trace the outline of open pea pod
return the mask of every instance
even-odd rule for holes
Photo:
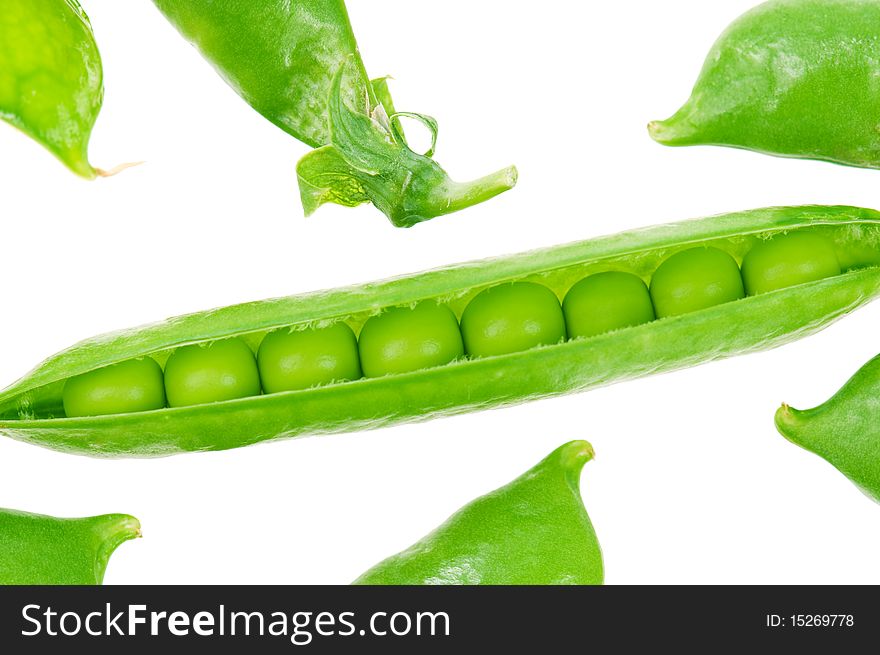
[[[880,357],[876,357],[859,370],[834,396],[820,406],[807,410],[800,410],[784,405],[778,410],[775,419],[777,428],[786,439],[823,458],[840,471],[868,496],[880,503]]]
[[[512,482],[466,505],[433,532],[406,550],[383,561],[359,577],[353,584],[369,585],[598,585],[603,583],[604,576],[601,550],[593,527],[582,500],[579,485],[582,468],[593,456],[592,446],[584,441],[573,441],[557,449],[536,466]]]
[[[274,439],[367,429],[496,407],[588,389],[626,379],[678,369],[732,355],[774,347],[817,331],[880,295],[880,213],[860,208],[810,206],[762,209],[654,227],[523,254],[469,263],[388,281],[216,309],[90,339],[52,357],[0,394],[0,434],[59,450],[101,456],[157,456],[190,451],[226,449]],[[442,365],[289,391],[253,395],[256,381],[248,381],[250,397],[109,415],[67,417],[62,396],[68,380],[116,364],[147,357],[169,372],[169,358],[187,346],[238,337],[254,351],[272,330],[345,323],[353,335],[373,316],[428,300],[444,303],[456,319],[477,295],[494,286],[517,281],[534,281],[560,298],[585,276],[606,271],[625,271],[647,280],[674,253],[709,245],[736,260],[772,237],[801,232],[819,236],[832,247],[840,266],[836,275],[593,336],[560,341],[523,351],[480,357],[461,357]]]
[[[103,100],[102,64],[89,21],[76,0],[5,0],[0,11],[0,117],[23,131],[47,148],[76,174],[92,179],[100,172],[88,162],[88,142]]]
[[[426,154],[413,153],[404,139],[385,79],[370,80],[359,52],[343,0],[299,0],[293,3],[270,0],[154,0],[155,4],[186,39],[190,41],[244,100],[278,127],[317,150],[304,157],[296,168],[305,213],[309,215],[328,201],[348,207],[371,202],[398,227],[408,227],[425,220],[475,205],[515,186],[517,175],[512,167],[469,183],[455,183],[432,158],[433,148]],[[422,119],[436,138],[436,121],[416,114],[402,114]]]
[[[0,509],[0,585],[99,585],[103,580],[108,561],[120,544],[140,536],[140,524],[134,517],[120,514],[105,515],[86,518],[64,519],[4,509]]]
[[[772,0],[755,7],[732,23],[719,38],[709,53],[689,100],[668,120],[651,122],[649,132],[656,141],[669,146],[704,145],[726,145],[782,156],[824,160],[860,167],[880,168],[880,85],[880,43],[876,40],[880,18],[880,3],[875,0]]]

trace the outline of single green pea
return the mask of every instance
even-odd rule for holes
[[[259,395],[261,391],[259,375],[254,354],[245,342],[238,338],[230,338],[206,344],[194,344],[176,349],[168,359],[165,369],[165,385],[169,407],[189,406]]]
[[[483,291],[471,300],[462,316],[461,328],[467,353],[474,357],[493,356],[528,350],[539,345],[555,344],[566,338],[565,322],[559,300],[551,290],[539,284],[528,282],[516,282],[492,287]]]
[[[650,292],[657,317],[661,318],[685,314],[742,298],[745,294],[740,270],[732,256],[716,248],[708,247],[695,247],[672,255],[659,266],[651,279]]]
[[[362,329],[359,338],[359,350],[363,372],[366,377],[377,377],[390,374],[398,374],[443,365],[463,356],[464,351],[457,318],[448,306],[429,301],[420,303],[412,308],[394,308],[367,320]]]
[[[832,244],[827,240],[817,235],[804,232],[798,232],[773,238],[758,244],[747,253],[743,260],[742,273],[747,295],[756,295],[834,276],[842,272]]]
[[[357,341],[352,329],[342,321],[323,328],[313,328],[297,331],[286,328],[273,331],[264,338],[259,348],[257,358],[262,387],[267,394],[309,388],[334,382],[358,379],[361,375]]]
[[[566,325],[567,333],[570,338],[593,336],[649,322],[655,319],[654,309],[648,289],[642,279],[635,275],[623,272],[610,271],[589,276],[576,283],[568,292],[562,304]]]
[[[143,357],[122,362],[85,373],[69,379],[63,387],[62,400],[66,416],[74,417],[108,415],[157,410],[165,407],[165,392],[162,369],[156,361],[149,357]]]

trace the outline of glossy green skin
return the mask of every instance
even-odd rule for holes
[[[873,500],[880,503],[880,357],[876,357],[859,370],[834,396],[820,406],[807,410],[797,410],[785,404],[777,411],[775,419],[777,429],[789,441],[823,458],[839,470]]]
[[[744,257],[742,265],[742,275],[746,292],[750,295],[764,293],[841,274],[841,268],[832,245],[820,237],[807,233],[795,233],[777,237],[756,246]]]
[[[103,100],[102,68],[101,61],[88,18],[75,0],[4,0],[0,17],[0,117],[17,127],[43,145],[75,173],[86,178],[94,178],[97,172],[88,162],[88,142]]]
[[[592,337],[619,329],[640,325],[654,320],[655,314],[648,288],[640,277],[624,272],[610,271],[590,276],[575,284],[564,297],[563,308],[568,338]]]
[[[743,298],[745,294],[740,270],[735,260],[727,253],[715,248],[696,247],[679,252],[667,259],[657,270],[651,280],[650,292],[657,318],[677,316],[697,311]]]
[[[327,105],[334,73],[347,61],[352,60],[357,71],[346,88],[347,98],[355,99],[358,87],[365,88],[368,81],[343,0],[298,0],[294,3],[275,0],[153,0],[156,5],[187,41],[191,42],[235,91],[258,112],[285,131],[314,148],[331,142]]]
[[[166,403],[164,380],[162,369],[152,358],[145,357],[122,362],[77,376],[67,381],[62,394],[65,413],[68,417],[105,415],[147,411],[164,408]]]
[[[437,529],[406,550],[385,560],[362,575],[354,584],[367,585],[601,585],[604,578],[601,550],[592,525],[581,498],[579,484],[582,468],[593,456],[592,446],[585,441],[574,441],[559,448],[535,467],[511,483],[472,502],[458,511]]]
[[[775,155],[823,160],[869,168],[880,168],[880,86],[875,82],[880,73],[880,42],[876,39],[880,17],[880,0],[772,0],[752,9],[729,26],[711,49],[689,101],[671,118],[649,124],[650,135],[661,143],[673,146],[704,144],[733,146]]]
[[[140,536],[140,524],[134,517],[120,514],[105,515],[87,518],[64,519],[4,509],[0,509],[0,585],[98,585],[102,582],[109,559],[118,546],[124,542]]]
[[[267,335],[261,342],[257,357],[258,367],[263,390],[267,393],[304,389],[340,381],[356,380],[362,376],[358,352],[357,340],[352,330],[344,323],[338,322],[326,327],[294,331],[287,329],[277,330]]]
[[[555,344],[564,340],[566,336],[565,321],[558,298],[550,289],[538,284],[527,282],[518,282],[496,286],[483,291],[470,302],[462,315],[461,329],[466,351],[470,357],[490,357],[528,350],[537,346]]]
[[[445,305],[425,301],[412,308],[392,308],[380,315],[372,317],[365,323],[359,336],[359,347],[361,364],[365,377],[374,377],[411,372],[447,364],[463,356],[464,350],[458,323],[454,313]]]
[[[184,452],[233,448],[267,440],[361,430],[503,406],[585,390],[636,377],[679,369],[737,354],[768,349],[812,334],[880,295],[880,213],[851,207],[788,207],[757,210],[665,225],[498,259],[479,261],[388,281],[216,309],[90,339],[48,359],[28,375],[0,393],[0,434],[59,450],[99,456],[158,456]],[[121,361],[150,354],[161,363],[175,347],[240,335],[255,350],[264,334],[274,329],[344,320],[355,330],[383,308],[411,305],[427,299],[440,299],[459,315],[471,299],[486,287],[527,279],[545,285],[560,296],[585,276],[611,269],[631,271],[645,280],[670,255],[699,243],[721,248],[740,260],[749,249],[770,236],[804,229],[820,234],[834,243],[846,274],[598,336],[506,355],[466,360],[415,372],[198,406],[93,418],[62,418],[61,391],[66,378]]]
[[[183,407],[218,402],[259,395],[261,391],[259,372],[253,353],[244,341],[233,338],[202,344],[195,344],[177,349],[168,359],[165,370],[165,386],[169,407]]]
[[[350,206],[371,202],[400,228],[477,204],[513,187],[517,171],[511,167],[469,183],[455,183],[431,157],[434,149],[424,155],[410,151],[395,119],[396,115],[385,79],[368,80],[343,0],[154,0],[155,4],[186,39],[191,42],[240,96],[269,120],[315,149],[296,165],[300,192],[306,216],[327,202]],[[424,122],[436,141],[437,123],[433,118],[416,114],[406,114]]]

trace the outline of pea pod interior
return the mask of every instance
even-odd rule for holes
[[[197,313],[88,340],[50,358],[0,394],[0,431],[10,436],[60,450],[107,456],[157,456],[189,451],[225,449],[271,439],[363,429],[510,404],[590,388],[620,380],[684,367],[735,354],[772,347],[816,331],[880,294],[880,213],[860,208],[811,206],[762,209],[655,227],[529,253],[455,266],[384,282],[246,304]],[[456,361],[428,369],[206,404],[104,416],[65,418],[61,399],[65,382],[71,377],[133,358],[150,356],[162,365],[178,347],[238,336],[255,350],[268,331],[282,327],[320,326],[344,320],[357,334],[367,319],[388,309],[434,299],[448,305],[458,318],[477,293],[503,282],[532,281],[551,289],[560,300],[575,283],[591,274],[606,271],[628,271],[648,281],[659,265],[673,254],[699,245],[721,249],[739,262],[756,245],[771,237],[795,231],[817,234],[833,245],[842,274],[587,338],[580,338],[508,354]]]

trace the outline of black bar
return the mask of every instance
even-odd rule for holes
[[[543,652],[554,646],[579,645],[588,650],[611,644],[615,649],[660,648],[691,652],[764,645],[842,648],[876,642],[880,634],[874,587],[312,587],[145,586],[139,587],[0,587],[0,644],[4,652],[61,652],[64,647],[87,646],[90,653],[119,652],[120,647],[135,644],[161,648],[163,653],[187,652],[225,640],[255,653],[312,652],[450,653],[452,648],[492,645],[492,651],[508,648],[513,652]],[[244,617],[231,621],[231,612],[263,613],[262,636],[259,617],[250,617],[250,635],[244,635]],[[110,624],[108,636],[92,636],[85,633],[87,614],[94,612],[89,627],[95,632],[108,632],[107,617],[123,616]],[[145,605],[133,613],[147,622],[134,625],[134,635],[128,635],[130,606]],[[186,636],[174,636],[166,619],[171,612],[184,612],[177,618],[176,631],[189,630]],[[193,621],[199,611],[203,613],[199,629],[213,632],[213,636],[196,635]],[[166,612],[156,620],[157,635],[150,635],[151,612]],[[64,619],[64,630],[80,633],[69,637],[61,634],[60,615],[73,612]],[[286,635],[268,635],[270,624],[277,619],[276,632],[284,627]],[[298,644],[291,643],[296,619]],[[230,621],[236,625],[235,635],[230,634]],[[39,635],[23,636],[39,627]],[[219,635],[221,615],[225,634]],[[56,613],[46,618],[47,607]]]

